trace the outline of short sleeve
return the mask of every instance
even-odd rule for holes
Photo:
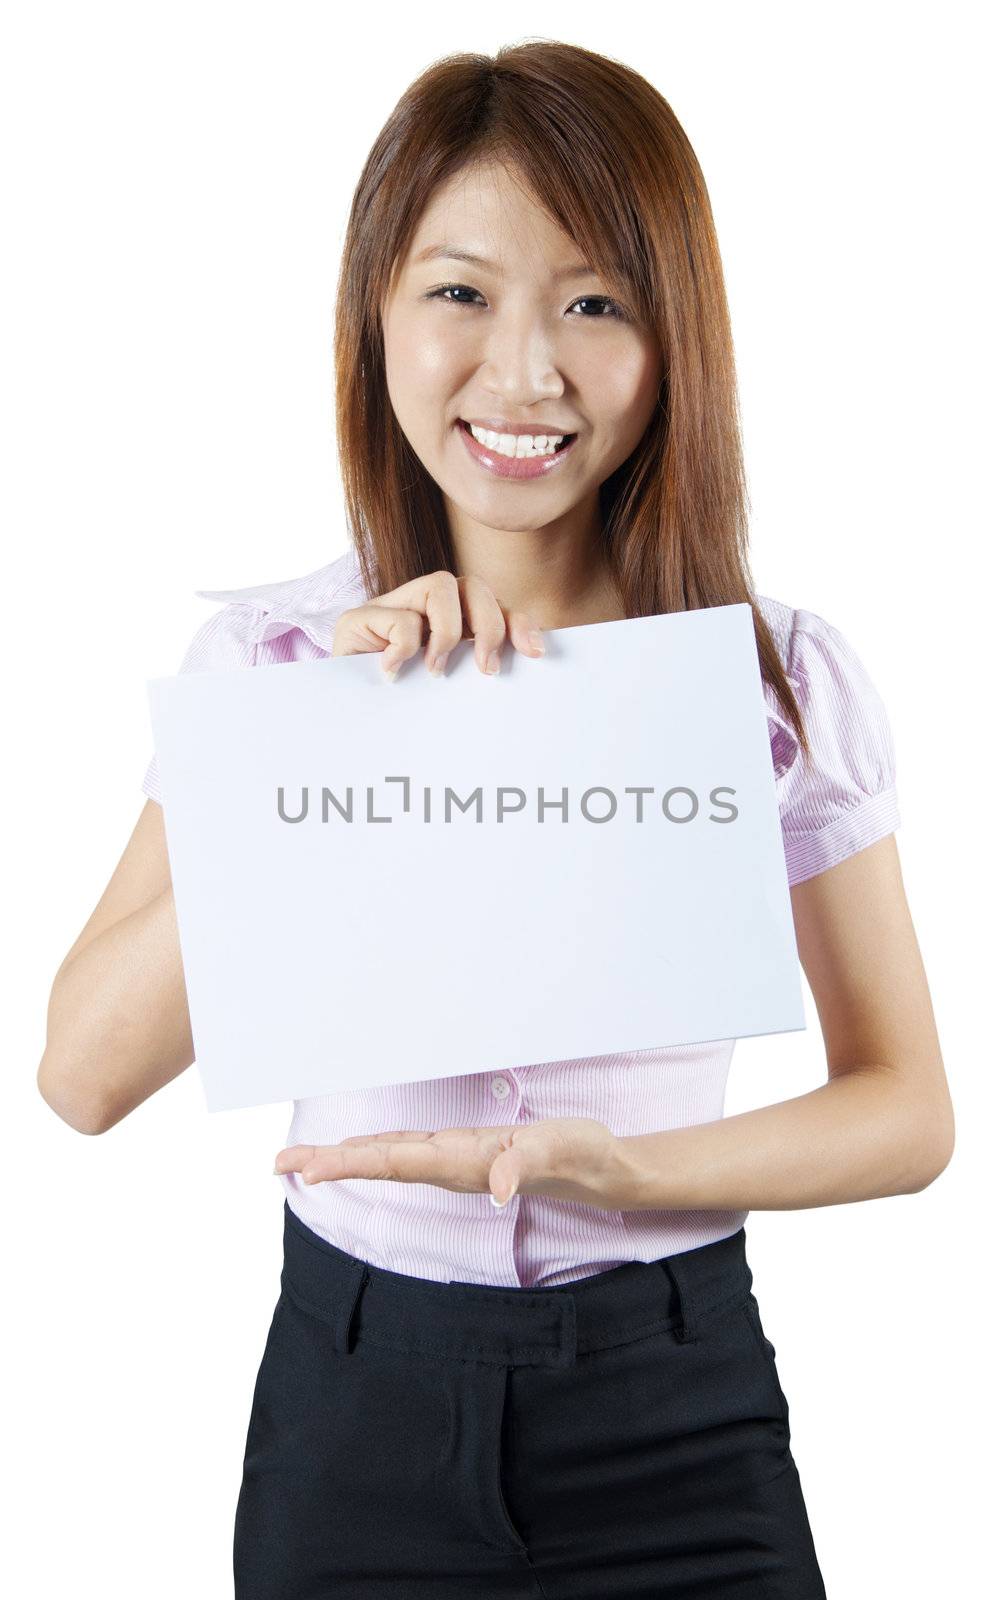
[[[894,831],[900,825],[895,778],[894,741],[886,708],[861,659],[841,632],[816,614],[800,609],[794,612],[787,673],[801,708],[812,754],[807,762],[795,744],[794,757],[778,786],[780,817],[789,884],[794,885],[823,872]]]
[[[231,669],[255,666],[257,657],[257,645],[250,635],[252,626],[262,615],[262,611],[245,605],[231,604],[218,609],[200,625],[187,648],[179,669],[180,673]],[[157,762],[155,755],[150,761],[141,786],[147,796],[161,804],[162,798]]]

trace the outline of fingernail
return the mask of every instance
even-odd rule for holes
[[[539,629],[532,629],[529,633],[529,642],[531,647],[535,650],[541,653],[545,653],[545,646],[542,633]]]
[[[500,651],[495,649],[488,655],[486,665],[486,672],[491,675],[498,673],[501,665]]]
[[[394,681],[399,669],[399,663],[390,669],[382,667],[382,674],[386,682],[390,683]]]
[[[495,1208],[503,1209],[504,1205],[504,1202],[498,1201],[495,1196],[491,1193],[491,1202]]]
[[[447,662],[447,654],[442,654],[435,658],[431,666],[431,673],[436,676],[444,674]]]

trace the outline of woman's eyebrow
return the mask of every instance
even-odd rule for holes
[[[500,275],[502,269],[500,265],[473,252],[445,243],[439,243],[427,247],[417,253],[414,259],[418,263],[434,259],[450,259],[481,266]],[[583,262],[568,264],[554,273],[554,281],[562,281],[580,277],[597,277],[595,270]]]

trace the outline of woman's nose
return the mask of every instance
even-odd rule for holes
[[[516,318],[506,323],[501,322],[487,333],[481,376],[482,385],[490,392],[510,401],[513,409],[526,407],[541,399],[559,397],[564,391],[564,379],[559,367],[555,341],[538,319]]]

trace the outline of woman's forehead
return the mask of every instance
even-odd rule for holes
[[[403,256],[410,263],[437,253],[440,247],[466,252],[498,267],[510,261],[520,265],[530,245],[547,260],[577,252],[572,240],[534,194],[506,164],[480,162],[451,176],[430,195]]]

